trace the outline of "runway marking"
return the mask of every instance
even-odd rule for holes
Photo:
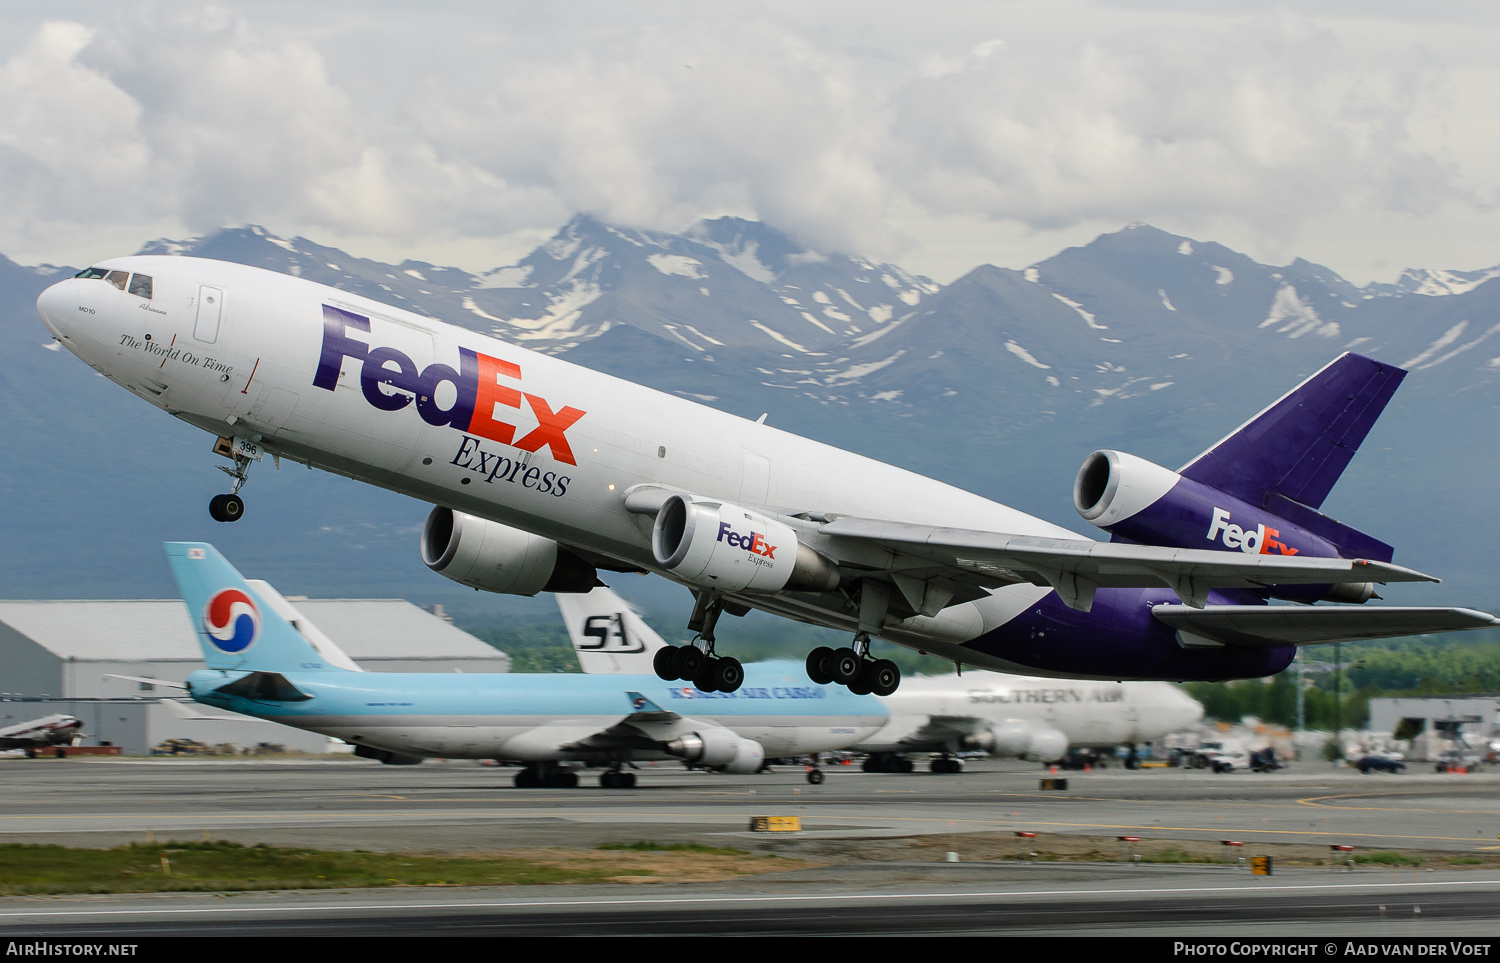
[[[1418,889],[1500,886],[1500,881],[1490,879],[1401,882],[1359,882],[1285,885],[1269,881],[1252,885],[1041,890],[1027,889],[973,892],[928,892],[674,897],[655,898],[495,900],[459,902],[318,904],[305,906],[245,906],[163,907],[143,909],[119,909],[0,911],[0,920],[44,917],[260,914],[297,914],[368,910],[372,911],[452,909],[522,909],[582,907],[643,907],[703,904],[799,903],[868,901],[875,902],[928,899],[947,901],[1025,897],[1118,896],[1128,897],[1216,893],[1253,893],[1261,895],[1301,891],[1378,890],[1399,889],[1403,895]]]
[[[1435,812],[1445,814],[1467,814],[1500,815],[1500,810],[1471,810],[1437,809],[1411,806],[1407,807],[1351,806],[1330,805],[1325,801],[1344,799],[1373,799],[1394,796],[1423,796],[1438,795],[1434,792],[1412,790],[1387,792],[1339,794],[1296,799],[1297,804],[1318,808],[1356,810],[1407,812]],[[1458,787],[1457,792],[1494,792],[1492,787]]]

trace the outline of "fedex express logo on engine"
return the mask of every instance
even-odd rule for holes
[[[350,337],[349,330],[369,332],[371,319],[325,304],[322,348],[313,386],[332,391],[336,387],[345,357],[361,361],[360,386],[367,403],[382,411],[398,411],[414,403],[419,416],[430,425],[444,425],[530,453],[547,447],[558,462],[577,465],[565,432],[587,412],[567,406],[555,411],[545,399],[510,386],[506,381],[521,382],[520,365],[460,347],[458,369],[437,362],[420,370],[406,353],[390,347],[374,347]],[[516,425],[504,420],[503,408],[522,410],[523,401],[539,424],[518,439]],[[439,387],[445,383],[453,385],[453,401],[445,408],[439,402]]]
[[[748,535],[743,535],[734,531],[728,522],[720,522],[716,541],[728,543],[731,547],[740,548],[750,552],[754,555],[773,560],[776,547],[766,542],[762,534],[753,532]]]
[[[1246,530],[1230,522],[1231,515],[1229,511],[1215,507],[1207,539],[1221,541],[1227,548],[1240,550],[1248,554],[1277,554],[1289,556],[1298,554],[1299,550],[1278,540],[1279,530],[1260,524],[1254,529]]]

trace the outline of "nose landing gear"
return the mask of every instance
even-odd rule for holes
[[[244,514],[244,502],[238,493],[246,482],[249,468],[254,459],[234,449],[232,439],[219,438],[214,449],[215,453],[232,458],[234,462],[234,467],[216,466],[222,471],[229,475],[234,481],[231,492],[214,496],[209,503],[209,514],[217,522],[235,522]]]

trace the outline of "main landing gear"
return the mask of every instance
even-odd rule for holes
[[[565,767],[544,763],[532,763],[519,771],[514,778],[515,788],[576,788],[578,784],[578,775]]]
[[[610,789],[623,789],[634,788],[636,781],[635,773],[616,768],[606,770],[600,775],[599,784],[601,788]]]
[[[872,659],[869,654],[869,635],[861,631],[856,636],[852,647],[834,650],[828,647],[818,647],[808,654],[806,665],[808,677],[817,684],[835,683],[847,686],[853,694],[886,696],[896,692],[901,679],[900,669],[892,661],[884,659]]]
[[[714,627],[723,609],[723,602],[706,593],[699,593],[689,628],[698,632],[698,636],[690,643],[682,646],[669,646],[658,651],[653,660],[653,668],[658,677],[666,681],[687,680],[702,692],[733,692],[739,689],[744,680],[744,669],[739,661],[731,657],[717,657],[714,651]],[[697,647],[701,640],[703,648]]]

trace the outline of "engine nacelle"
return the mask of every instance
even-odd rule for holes
[[[1301,505],[1300,511],[1308,520],[1307,527],[1128,453],[1101,449],[1087,456],[1074,482],[1074,506],[1083,518],[1113,535],[1141,544],[1276,555],[1318,557],[1362,557],[1390,561],[1391,547]],[[1326,600],[1359,603],[1374,597],[1374,586],[1369,583],[1347,583],[1331,586],[1287,586],[1276,589],[1276,597],[1302,601]],[[1346,555],[1340,545],[1350,546],[1354,551]],[[1312,525],[1331,537],[1313,532]]]
[[[591,591],[599,582],[595,568],[552,540],[491,521],[440,507],[433,507],[424,524],[421,541],[422,559],[432,570],[462,584],[489,592],[532,596],[541,591],[570,593]]]
[[[729,729],[716,728],[701,730],[674,738],[663,747],[667,753],[719,771],[741,774],[756,773],[764,764],[764,749],[758,742],[741,736]]]
[[[676,493],[666,499],[656,517],[652,535],[652,550],[657,563],[689,583],[724,592],[774,593],[780,591],[826,592],[837,588],[841,577],[837,565],[799,541],[793,527],[736,505]]]
[[[1023,720],[1011,719],[1001,723],[993,730],[994,740],[993,755],[1021,757],[1039,760],[1054,760],[1062,758],[1067,753],[1068,743],[1066,735],[1057,729],[1047,726],[1038,726]]]

